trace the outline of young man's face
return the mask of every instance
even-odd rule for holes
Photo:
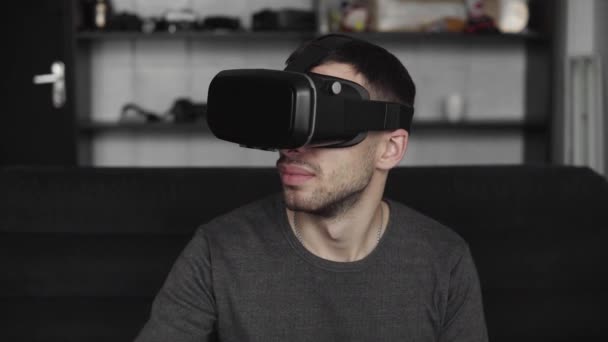
[[[285,201],[289,209],[314,213],[327,216],[335,215],[347,208],[356,201],[369,184],[375,168],[376,152],[376,140],[369,135],[365,140],[354,146],[343,148],[320,148],[308,147],[280,150],[280,157],[277,164],[283,186]],[[331,63],[321,65],[311,69],[312,72],[346,79],[364,85],[366,80],[349,65],[340,63]]]

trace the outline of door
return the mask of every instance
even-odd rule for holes
[[[77,157],[73,91],[73,57],[72,2],[68,0],[20,0],[3,2],[2,7],[5,14],[2,26],[10,24],[2,30],[4,38],[2,44],[5,74],[1,76],[0,143],[0,165],[53,165],[75,165]],[[34,79],[38,75],[37,81],[42,84],[34,84]]]
[[[556,98],[557,108],[563,108],[559,113],[559,120],[554,129],[561,141],[556,147],[555,153],[563,164],[588,167],[600,174],[608,175],[608,118],[606,114],[606,78],[606,43],[605,30],[608,26],[605,25],[608,7],[605,0],[570,0],[561,5],[563,29],[560,47],[561,63],[563,63],[563,81],[558,86],[563,95]]]

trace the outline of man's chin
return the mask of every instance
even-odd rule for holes
[[[300,193],[303,191],[287,187],[283,187],[283,195],[285,204],[288,209],[294,211],[307,211],[305,212],[311,211],[312,208],[309,208],[309,201],[304,198],[304,194]]]
[[[287,208],[292,211],[301,212],[319,216],[328,217],[334,216],[333,212],[332,207],[325,205],[324,207],[323,203],[315,203],[312,198],[307,198],[301,194],[295,194],[292,192],[284,191],[284,201]]]
[[[289,210],[303,212],[329,218],[341,215],[355,205],[361,197],[362,191],[356,191],[347,195],[342,198],[336,199],[323,198],[313,193],[308,193],[302,189],[283,187],[283,193],[285,205]]]

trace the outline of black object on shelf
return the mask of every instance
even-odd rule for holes
[[[173,122],[179,123],[183,123],[199,121],[205,119],[207,111],[207,104],[203,103],[197,103],[193,102],[186,98],[178,98],[173,104],[173,105],[169,111],[169,114]]]
[[[114,15],[108,22],[106,29],[116,31],[141,31],[143,23],[142,19],[138,16],[132,13],[126,12],[122,12]]]
[[[197,28],[201,30],[208,30],[213,31],[217,30],[238,31],[242,30],[240,19],[236,17],[218,16],[211,16],[203,19],[202,22],[197,23]]]
[[[253,14],[252,27],[253,31],[314,31],[316,27],[316,14],[312,11],[289,9],[275,10],[265,9]]]
[[[163,121],[163,117],[157,113],[147,110],[140,106],[134,103],[127,103],[122,107],[120,115],[120,120],[130,122],[158,122]]]
[[[174,102],[169,110],[164,113],[158,113],[148,110],[137,104],[133,103],[128,103],[123,106],[121,110],[120,117],[121,122],[145,122],[149,123],[160,122],[186,123],[204,120],[206,116],[207,106],[205,103],[196,103],[187,98],[177,98]]]

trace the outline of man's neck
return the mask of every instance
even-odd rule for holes
[[[324,259],[340,262],[350,262],[362,259],[370,253],[376,247],[379,237],[384,230],[384,226],[388,220],[388,206],[381,201],[381,194],[374,196],[365,193],[353,206],[338,216],[329,218],[302,212],[295,212],[288,210],[288,216],[292,227],[302,243],[310,252]]]

